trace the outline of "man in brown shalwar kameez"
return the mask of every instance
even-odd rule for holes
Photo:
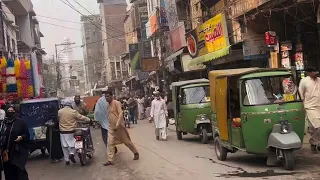
[[[124,125],[122,108],[121,107],[121,103],[118,101],[114,100],[112,91],[108,91],[105,95],[107,100],[109,104],[108,112],[109,120],[109,131],[108,142],[107,153],[108,161],[103,165],[106,166],[113,165],[113,162],[115,153],[115,149],[116,145],[124,143],[134,154],[134,159],[132,160],[138,160],[139,158],[139,154],[136,148],[132,142],[131,140],[128,132]]]

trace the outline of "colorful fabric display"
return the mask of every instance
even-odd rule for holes
[[[14,66],[15,64],[13,59],[11,58],[10,57],[7,63],[6,74],[6,79],[7,85],[6,90],[7,88],[7,93],[16,93],[17,91],[17,86],[16,81],[15,70]]]
[[[2,57],[1,60],[0,68],[1,82],[1,90],[0,90],[2,93],[6,93],[6,73],[7,61],[5,57]]]
[[[22,96],[23,98],[27,98],[28,97],[27,88],[28,87],[27,82],[27,74],[26,63],[24,59],[20,59],[20,72],[21,88]]]
[[[33,81],[32,77],[33,73],[32,71],[31,64],[30,60],[26,59],[25,61],[26,71],[27,87],[27,97],[33,97],[34,93],[33,85]]]

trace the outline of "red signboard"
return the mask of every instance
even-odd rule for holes
[[[269,47],[274,46],[278,45],[277,44],[277,40],[276,33],[273,31],[267,31],[265,34],[266,43]]]
[[[186,46],[185,34],[186,34],[184,25],[182,22],[182,24],[170,32],[170,38],[172,51],[175,52],[181,49],[181,48]]]

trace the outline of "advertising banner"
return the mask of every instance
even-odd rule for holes
[[[145,40],[141,40],[139,44],[140,58],[152,57],[151,45],[151,41],[147,39],[143,39]]]
[[[170,33],[170,40],[172,51],[175,52],[181,49],[181,48],[186,46],[186,42],[185,35],[186,34],[185,29],[184,23],[180,23],[180,24],[177,28],[173,29]]]
[[[145,72],[159,71],[158,70],[160,69],[160,65],[159,58],[157,57],[151,57],[147,58],[141,58],[141,70]]]
[[[139,44],[137,43],[133,44],[129,44],[129,53],[131,68],[132,71],[135,71],[136,69],[140,69],[140,63],[139,58],[140,60],[139,49]]]
[[[148,18],[148,12],[144,10],[146,9],[144,8],[139,8],[140,16],[140,23],[141,37],[142,39],[147,37],[146,29],[146,25],[149,19]]]
[[[187,33],[186,36],[187,45],[189,52],[190,56],[193,58],[205,55],[206,54],[220,50],[229,46],[229,41],[226,23],[225,17],[223,14],[219,14]]]
[[[146,33],[148,38],[154,34],[159,28],[158,19],[157,21],[158,10],[155,10],[151,15],[149,18],[148,22],[146,24],[146,31],[147,31]]]
[[[264,34],[260,34],[248,33],[243,35],[244,39],[243,44],[243,50],[244,60],[263,59],[271,57],[269,52],[268,47],[265,42],[265,39]]]
[[[169,23],[167,18],[166,9],[166,4],[165,0],[160,0],[160,19],[161,27],[163,31],[169,31]]]

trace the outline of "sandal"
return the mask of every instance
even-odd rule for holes
[[[107,163],[103,164],[105,166],[115,165],[111,162],[109,160]]]

